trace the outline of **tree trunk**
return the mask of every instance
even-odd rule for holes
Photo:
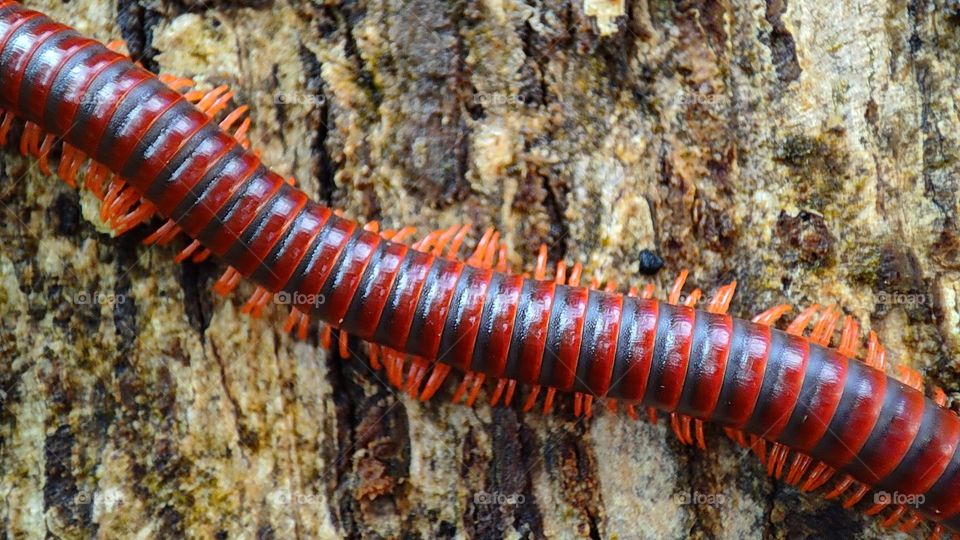
[[[307,192],[357,218],[428,230],[468,221],[479,231],[495,225],[511,246],[514,268],[529,268],[542,242],[553,258],[586,263],[585,276],[627,287],[654,281],[661,295],[682,268],[691,269],[690,285],[709,291],[735,278],[739,285],[732,313],[746,318],[777,303],[838,305],[882,336],[891,361],[913,366],[957,397],[960,381],[960,242],[958,231],[960,160],[960,8],[955,1],[768,1],[542,0],[277,2],[49,0],[31,4],[103,41],[121,38],[146,67],[193,78],[204,85],[229,84],[254,111],[253,137],[267,164],[298,179]],[[210,292],[221,265],[172,263],[176,248],[143,248],[148,226],[113,239],[97,218],[96,198],[41,175],[29,160],[6,153],[0,162],[0,316],[0,520],[10,537],[210,537],[557,538],[882,536],[875,520],[767,478],[756,460],[711,427],[707,453],[681,445],[666,426],[603,411],[588,419],[574,419],[566,402],[551,416],[500,407],[450,405],[451,387],[426,405],[400,395],[359,357],[343,361],[319,347],[316,331],[306,343],[283,334],[281,308],[258,320],[238,313],[250,286],[226,300]]]

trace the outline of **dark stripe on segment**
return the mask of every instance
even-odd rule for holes
[[[823,461],[834,468],[844,467],[851,461],[866,441],[873,429],[879,415],[887,382],[887,378],[885,374],[858,361],[849,361],[848,366],[848,373],[842,397],[827,431],[819,442],[809,453],[812,457]]]
[[[131,90],[149,79],[152,75],[142,70],[131,69],[129,62],[120,61],[104,70],[91,82],[87,89],[75,116],[75,120],[66,133],[65,138],[82,151],[90,155],[94,155],[115,108],[123,101],[123,97]]]
[[[236,185],[229,201],[218,210],[215,219],[210,221],[196,238],[216,255],[221,256],[228,254],[235,256],[229,262],[250,270],[261,261],[258,260],[245,260],[250,256],[248,246],[241,245],[237,251],[231,250],[239,243],[244,232],[285,183],[278,175],[273,174],[265,167],[261,165],[248,179]]]
[[[408,337],[406,350],[411,354],[430,359],[436,358],[445,324],[451,300],[464,266],[461,262],[438,258],[421,292],[412,325]]]
[[[40,13],[22,8],[17,8],[16,10],[12,10],[8,13],[9,18],[0,20],[0,49],[0,53],[4,52],[8,43],[18,31],[21,28],[32,21],[36,21],[47,18]]]
[[[369,300],[373,291],[378,272],[387,257],[390,247],[400,245],[387,241],[379,243],[372,254],[360,279],[356,291],[344,317],[344,319],[340,329],[363,339],[367,338],[368,334],[362,332],[363,328],[369,324],[369,317],[364,316],[363,310],[366,306],[365,301]],[[394,257],[398,269],[402,258]],[[380,313],[372,313],[369,315],[378,316]],[[385,302],[386,290],[382,297]],[[269,260],[264,262],[269,264]],[[371,331],[367,327],[367,332]]]
[[[13,14],[14,10],[19,12],[23,10],[19,5],[11,1],[4,1],[0,3],[0,25],[3,21],[3,18],[8,17]],[[2,37],[4,33],[0,32],[0,37]]]
[[[81,107],[89,98],[87,91],[89,87],[105,70],[122,61],[121,57],[99,44],[95,44],[92,48],[86,49],[72,58],[60,71],[52,85],[50,94],[55,99],[48,99],[44,110],[44,125],[57,133],[66,133],[73,124],[76,116]]]
[[[278,242],[253,273],[251,278],[254,282],[259,283],[269,290],[276,291],[283,290],[307,251],[312,241],[332,213],[328,208],[312,202],[308,199]]]
[[[480,320],[478,333],[472,357],[471,371],[481,372],[493,377],[502,377],[505,371],[516,314],[519,299],[524,279],[520,276],[495,273],[489,285]]]
[[[521,291],[507,359],[504,377],[529,384],[535,384],[539,379],[543,354],[546,344],[547,331],[556,285],[553,281],[526,279]]]
[[[353,221],[331,216],[318,234],[313,245],[303,259],[284,289],[291,297],[292,302],[302,313],[313,313],[315,309],[327,300],[319,293],[334,267],[335,262],[339,259],[346,243],[352,238],[358,224]]]
[[[9,69],[13,75],[11,83],[8,88],[0,87],[0,93],[7,102],[17,104],[19,109],[23,90],[39,92],[41,88],[31,88],[30,84],[24,85],[24,81],[31,81],[27,77],[27,71],[30,64],[41,50],[50,45],[57,47],[63,39],[70,37],[76,37],[76,33],[67,27],[48,19],[45,23],[33,29],[34,36],[24,37],[25,46],[19,55],[15,55],[0,65],[6,66],[5,69]],[[17,111],[23,118],[32,121],[37,121],[41,119],[29,109],[21,109]],[[15,49],[19,36],[7,44],[14,44],[8,49]]]
[[[645,395],[652,365],[660,313],[659,302],[652,299],[640,299],[628,296],[623,301],[621,321],[611,384],[607,393],[608,397],[634,403],[642,401]]]
[[[31,24],[35,25],[47,17],[42,16],[39,12],[22,9],[11,10],[8,14],[8,18],[0,19],[0,60],[6,57],[8,44],[24,25]],[[4,80],[0,75],[0,81]]]
[[[145,137],[147,129],[154,122],[176,102],[167,99],[167,94],[158,91],[165,86],[157,79],[148,79],[131,90],[118,105],[108,123],[96,152],[91,156],[96,160],[114,170],[120,170],[141,138]]]
[[[802,452],[810,451],[821,440],[829,425],[840,402],[846,382],[848,359],[834,350],[812,343],[810,346],[805,378],[794,410],[787,425],[779,437],[778,441]]]
[[[412,249],[407,252],[401,268],[394,282],[386,303],[377,329],[374,335],[374,341],[402,352],[406,345],[420,292],[436,257],[430,254]]]
[[[924,508],[928,514],[941,520],[955,515],[960,516],[960,499],[957,495],[960,491],[960,446],[958,446],[945,470],[931,488],[925,493]]]
[[[709,418],[716,407],[722,389],[733,333],[732,318],[726,315],[700,311],[696,315],[693,338],[686,379],[677,408],[678,412],[698,418]]]
[[[910,449],[896,468],[879,483],[878,487],[884,490],[912,494],[921,494],[929,490],[944,472],[956,450],[960,439],[960,421],[956,414],[939,406],[931,400],[925,400],[922,423]]]
[[[404,350],[409,350],[411,354],[427,358],[427,355],[416,352],[409,347],[420,348],[419,339],[420,339],[419,328],[423,323],[418,319],[424,315],[423,309],[424,305],[424,296],[431,294],[431,290],[435,285],[441,271],[441,258],[437,257],[431,265],[426,276],[423,287],[415,306],[414,311],[414,315],[410,330],[407,336]]]
[[[307,270],[315,264],[320,255],[327,251],[329,244],[333,243],[339,246],[344,241],[344,237],[348,237],[352,228],[347,227],[350,223],[331,214],[317,233],[311,240],[301,260],[298,264],[293,274],[283,289],[283,291],[291,295],[298,294],[301,289],[301,285],[307,276]],[[335,236],[331,242],[331,234]],[[311,312],[313,304],[307,312]]]
[[[711,420],[736,428],[742,428],[752,416],[759,398],[765,375],[771,344],[771,331],[770,327],[736,319],[733,322],[733,334],[726,372],[718,401]]]
[[[925,400],[922,394],[894,380],[888,380],[883,407],[869,438],[859,451],[857,457],[847,466],[847,472],[870,485],[876,485],[896,468],[910,448],[918,432],[922,421]]]
[[[183,232],[191,238],[199,238],[201,232],[212,223],[215,228],[211,233],[223,228],[223,219],[217,219],[217,215],[234,196],[236,191],[241,191],[248,187],[250,178],[263,174],[265,170],[256,156],[244,150],[237,144],[233,150],[211,168],[193,191],[193,197],[186,197],[172,214]],[[196,201],[191,205],[186,204],[191,200]]]
[[[571,390],[575,380],[589,291],[585,288],[558,285],[556,289],[541,369],[539,384],[563,390]]]
[[[12,108],[18,104],[19,90],[23,75],[23,70],[33,49],[40,44],[43,37],[49,37],[50,30],[55,27],[55,23],[46,17],[34,12],[25,14],[25,18],[14,23],[15,27],[0,45],[0,65],[3,69],[0,73],[0,102],[7,104]]]
[[[210,118],[198,111],[181,96],[163,86],[160,91],[175,103],[153,124],[142,138],[131,136],[131,140],[138,140],[137,146],[128,160],[122,164],[120,169],[124,178],[134,185],[142,192],[148,191],[160,176],[173,170],[174,160],[203,127],[211,124]]]
[[[755,410],[744,429],[749,432],[775,441],[787,424],[795,408],[804,379],[809,355],[809,343],[805,338],[774,330],[771,337],[771,348],[763,383]]]
[[[621,317],[623,297],[618,294],[612,294],[592,289],[589,294],[577,369],[577,376],[574,383],[574,390],[580,392],[600,397],[604,397],[609,389],[612,377]]]
[[[45,23],[33,29],[34,35],[24,38],[25,46],[19,55],[0,65],[4,65],[14,73],[13,80],[14,84],[7,88],[0,88],[0,93],[4,93],[4,98],[20,106],[23,90],[39,92],[40,88],[31,88],[30,84],[24,85],[24,81],[31,81],[27,78],[29,66],[41,51],[48,50],[50,46],[57,48],[64,39],[72,37],[76,38],[78,34],[68,27],[47,18]],[[41,120],[31,110],[23,109],[17,111],[30,121]]]
[[[242,230],[238,238],[223,255],[223,259],[244,277],[249,277],[253,270],[265,263],[263,259],[280,239],[282,228],[295,217],[306,201],[307,196],[302,191],[292,188],[281,181],[276,191],[266,196],[266,200],[248,202],[248,208],[253,208],[248,215],[253,215],[247,225],[241,226],[235,221],[235,230]],[[261,185],[262,191],[267,192],[271,187]]]
[[[279,188],[267,201],[260,205],[254,218],[244,229],[239,240],[233,244],[224,256],[225,260],[245,277],[250,277],[254,270],[265,265],[265,259],[308,200],[307,195],[300,190],[285,183],[281,179]]]
[[[323,302],[317,305],[314,313],[321,319],[337,326],[341,324],[348,308],[353,299],[361,278],[371,257],[382,240],[379,234],[364,230],[358,227],[357,231],[343,250],[340,259],[336,264],[333,271],[321,290]]]
[[[492,270],[466,266],[463,270],[452,299],[450,311],[447,317],[437,359],[466,371],[470,364],[479,329],[481,313],[488,288],[493,275]]]
[[[45,103],[51,89],[52,83],[60,72],[63,66],[74,56],[85,48],[92,48],[94,42],[81,36],[73,30],[69,30],[46,41],[35,53],[25,69],[19,97],[19,112],[21,116],[36,122],[42,122],[45,109]]]
[[[145,193],[145,198],[156,205],[161,215],[170,216],[176,212],[178,207],[188,208],[196,204],[197,196],[206,186],[201,182],[205,179],[209,181],[214,178],[208,174],[232,151],[236,156],[243,151],[233,139],[218,130],[216,125],[208,122],[184,144],[169,166],[162,169]]]
[[[391,288],[409,249],[405,244],[392,242],[382,242],[379,246],[368,264],[343,323],[343,329],[363,339],[371,339],[378,325]]]
[[[296,234],[298,226],[309,215],[310,205],[306,203],[291,213],[291,217],[285,229],[280,233],[276,243],[265,257],[261,258],[260,262],[249,277],[254,283],[258,283],[266,289],[272,291],[281,291],[286,281],[279,275],[274,274],[274,270],[281,259],[280,253],[288,247],[292,235]],[[244,233],[245,237],[254,227],[258,228],[262,227],[264,221],[271,214],[265,213],[256,220],[253,227],[249,227]],[[295,268],[295,264],[288,265],[290,272]]]
[[[696,311],[691,307],[660,303],[658,327],[650,375],[644,399],[646,405],[665,411],[674,411],[681,397],[688,367],[695,323]]]

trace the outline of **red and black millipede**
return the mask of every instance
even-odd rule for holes
[[[266,167],[242,140],[172,86],[118,53],[10,0],[0,0],[0,105],[6,114],[0,140],[5,140],[13,117],[65,144],[115,174],[114,193],[134,193],[113,206],[129,208],[138,198],[145,209],[138,221],[155,214],[169,220],[166,230],[185,235],[262,288],[264,295],[283,292],[297,301],[296,310],[379,346],[418,358],[407,388],[420,397],[430,397],[453,367],[467,375],[457,397],[469,390],[471,403],[484,380],[498,382],[494,402],[505,392],[508,404],[517,384],[531,387],[528,409],[544,389],[547,409],[558,391],[575,393],[579,412],[597,400],[667,412],[682,440],[702,443],[702,421],[720,423],[734,439],[755,449],[770,472],[808,491],[833,482],[828,498],[846,495],[845,506],[857,504],[870,489],[923,496],[917,508],[877,503],[866,513],[883,513],[884,523],[908,531],[926,518],[936,531],[960,532],[960,419],[942,403],[884,373],[882,347],[871,339],[866,361],[854,361],[857,326],[847,320],[836,348],[829,348],[839,317],[823,316],[809,335],[803,334],[813,312],[806,312],[785,331],[771,327],[784,310],[776,308],[748,322],[725,314],[733,288],[727,286],[706,311],[680,304],[675,293],[668,301],[579,286],[579,275],[546,280],[541,261],[533,278],[493,269],[494,242],[488,239],[466,263],[442,252],[453,232],[410,246],[334,213]],[[43,139],[48,154],[56,143]]]

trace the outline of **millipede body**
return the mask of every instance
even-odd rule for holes
[[[259,303],[280,292],[294,301],[291,327],[309,316],[392,352],[395,372],[398,354],[414,357],[406,388],[421,399],[433,395],[452,368],[467,375],[457,395],[472,402],[484,381],[497,382],[496,398],[509,403],[518,384],[530,387],[527,409],[542,395],[548,409],[556,391],[574,393],[578,411],[588,411],[596,399],[669,413],[680,438],[702,444],[702,421],[723,425],[734,439],[756,449],[770,471],[809,491],[834,481],[831,497],[847,493],[850,506],[871,490],[924,495],[916,508],[882,504],[867,513],[885,513],[885,523],[908,530],[926,518],[937,530],[960,531],[960,419],[940,401],[882,371],[882,348],[872,340],[866,362],[856,360],[856,324],[844,324],[839,347],[829,347],[839,316],[824,316],[809,335],[803,335],[812,311],[784,331],[771,326],[783,309],[746,321],[726,315],[732,285],[705,311],[686,306],[675,296],[660,302],[647,293],[623,294],[579,285],[579,275],[548,279],[541,264],[534,276],[512,274],[495,261],[492,237],[467,261],[457,259],[451,241],[459,247],[460,230],[445,231],[411,246],[336,214],[266,167],[242,140],[170,85],[118,53],[12,1],[0,0],[0,108],[52,137],[44,146],[48,152],[62,139],[63,157],[83,155],[113,174],[113,209],[141,211],[120,224],[124,229],[156,215],[168,220],[160,236],[184,235],[194,243],[185,256],[213,254],[233,270],[219,285],[229,290],[242,275],[258,285]]]

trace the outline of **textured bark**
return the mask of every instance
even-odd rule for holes
[[[960,158],[960,10],[956,2],[769,0],[654,1],[348,1],[338,2],[75,0],[30,3],[104,41],[121,37],[146,66],[213,84],[228,82],[255,111],[254,137],[268,164],[297,177],[308,192],[356,217],[429,229],[467,220],[502,230],[520,267],[544,241],[554,258],[585,262],[588,275],[626,285],[654,280],[663,291],[679,268],[691,268],[691,284],[709,290],[735,277],[740,287],[731,312],[744,317],[777,303],[836,303],[882,335],[892,360],[915,367],[956,396],[960,386]],[[172,264],[174,249],[143,248],[146,227],[113,239],[96,218],[96,199],[39,174],[28,160],[4,154],[0,174],[0,521],[9,537],[188,536],[203,538],[370,537],[729,537],[875,537],[884,532],[870,519],[766,478],[756,461],[711,429],[706,454],[680,445],[666,428],[604,412],[589,420],[573,420],[566,405],[553,417],[501,408],[453,406],[440,399],[424,405],[398,395],[361,361],[341,362],[310,341],[298,342],[279,332],[280,308],[258,321],[238,314],[249,285],[227,301],[210,292],[218,264]]]

